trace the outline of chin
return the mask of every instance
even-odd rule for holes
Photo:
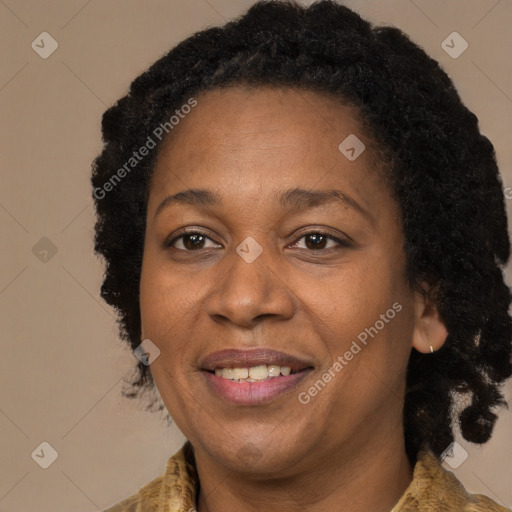
[[[299,439],[296,435],[281,432],[272,434],[255,436],[243,431],[238,434],[226,435],[226,431],[220,434],[219,438],[208,437],[204,442],[200,442],[205,448],[209,455],[229,470],[255,476],[259,475],[267,477],[272,474],[290,474],[291,468],[298,468],[299,462],[305,458],[308,449],[303,438]]]

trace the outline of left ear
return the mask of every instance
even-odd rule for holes
[[[448,333],[445,325],[438,312],[437,308],[433,302],[418,292],[415,292],[415,302],[414,307],[415,315],[415,323],[412,341],[412,346],[421,353],[430,353],[430,347],[435,351],[442,347],[446,340]]]

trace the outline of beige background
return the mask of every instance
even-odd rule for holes
[[[162,418],[143,411],[142,405],[121,397],[122,378],[127,377],[136,360],[118,339],[113,312],[99,298],[102,268],[92,251],[93,213],[89,181],[90,163],[100,150],[100,118],[107,106],[126,93],[131,80],[181,39],[200,29],[221,23],[243,12],[253,0],[107,0],[48,0],[0,0],[0,41],[3,55],[0,70],[1,146],[0,228],[2,234],[0,276],[0,313],[2,332],[2,356],[0,360],[0,512],[83,512],[100,510],[135,492],[141,486],[162,473],[168,458],[180,447],[184,439],[174,425],[168,430]],[[483,132],[494,142],[506,187],[512,184],[512,146],[510,142],[512,113],[511,0],[365,0],[345,2],[373,21],[392,24],[404,30],[442,64],[454,80],[466,104],[478,114]],[[470,455],[454,472],[471,492],[482,492],[508,507],[512,506],[512,413],[502,409],[493,439],[482,448],[457,439]],[[441,48],[441,42],[455,30],[469,42],[469,49],[456,60]],[[48,31],[60,46],[48,59],[42,59],[30,46],[42,31]],[[58,459],[47,469],[40,468],[30,455],[45,440],[58,452]],[[58,251],[42,262],[31,249],[43,237],[50,239]],[[505,390],[512,404],[512,381]]]

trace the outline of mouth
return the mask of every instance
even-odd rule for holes
[[[281,352],[265,348],[248,350],[237,350],[229,349],[214,353],[203,359],[200,364],[200,369],[204,376],[210,390],[217,396],[226,401],[240,405],[258,405],[268,402],[289,391],[298,385],[314,368],[311,363],[300,358]]]

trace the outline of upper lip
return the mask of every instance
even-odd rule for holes
[[[295,372],[311,367],[311,363],[295,356],[269,348],[259,348],[242,350],[238,349],[227,349],[212,353],[202,358],[199,365],[201,369],[211,371],[217,368],[238,368],[251,367],[265,364],[289,367]]]

